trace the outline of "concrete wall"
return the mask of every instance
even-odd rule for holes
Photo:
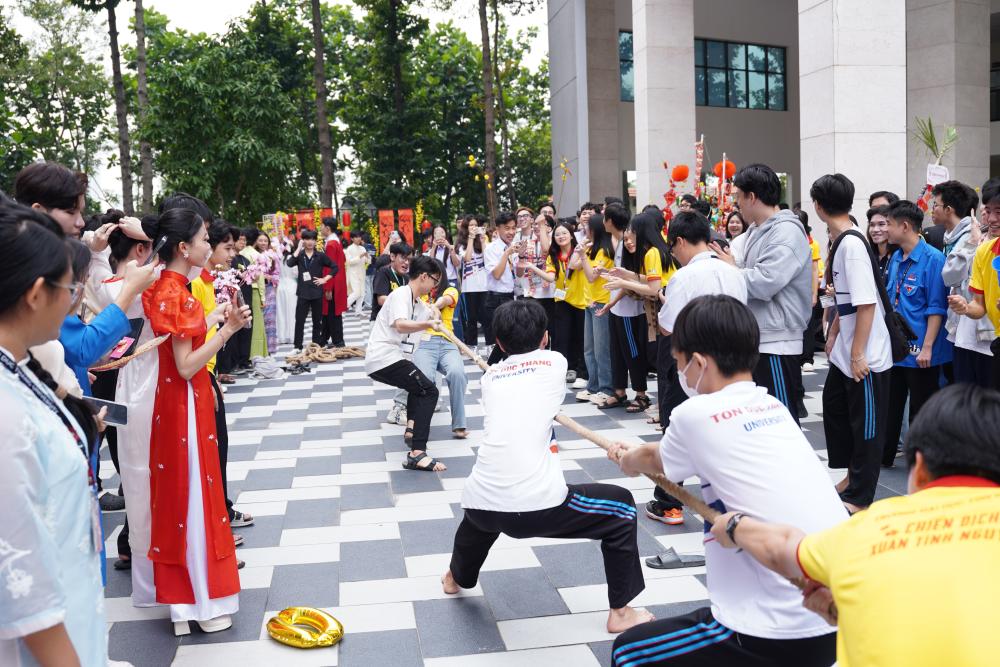
[[[586,29],[587,75],[588,79],[587,96],[589,125],[590,177],[583,198],[574,205],[606,195],[619,193],[621,187],[620,165],[622,144],[619,130],[620,116],[619,112],[620,98],[618,35],[614,0],[586,0]]]
[[[587,107],[587,79],[582,75],[586,69],[584,0],[548,0],[548,32],[552,129],[551,148],[554,197],[559,208],[573,208],[586,199],[586,191],[589,186],[589,141]],[[565,157],[572,174],[563,186],[561,181],[562,171],[558,163]]]
[[[798,16],[796,0],[759,0],[736,2],[729,0],[698,0],[695,4],[695,37],[786,47],[786,87],[787,111],[756,110],[698,106],[696,110],[697,132],[706,135],[706,169],[710,171],[713,165],[721,159],[723,150],[738,167],[754,162],[763,162],[778,172],[789,173],[789,205],[797,201],[800,177]],[[690,165],[693,169],[694,158],[692,147]]]

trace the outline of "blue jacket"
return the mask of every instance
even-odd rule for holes
[[[951,362],[953,355],[953,345],[948,340],[944,323],[948,310],[947,298],[948,290],[942,278],[945,256],[921,238],[908,257],[904,259],[902,249],[896,250],[889,262],[887,281],[887,290],[894,310],[903,316],[917,336],[916,346],[922,345],[927,328],[928,317],[932,315],[942,315],[941,326],[932,348],[931,365],[935,366]],[[916,355],[912,354],[895,366],[916,368]]]
[[[74,372],[85,395],[91,396],[91,386],[88,376],[88,369],[107,353],[127,334],[131,331],[131,324],[123,311],[114,303],[107,307],[88,324],[84,323],[77,315],[71,315],[65,319],[60,332],[59,340],[65,349],[65,362]]]

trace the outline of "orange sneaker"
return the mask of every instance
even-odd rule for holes
[[[647,517],[668,525],[681,525],[684,521],[683,513],[681,509],[665,509],[655,500],[650,500],[645,507]]]

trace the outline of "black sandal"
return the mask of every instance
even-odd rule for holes
[[[630,401],[626,406],[626,412],[633,414],[643,412],[650,407],[651,403],[647,395],[637,395],[634,400]]]
[[[607,398],[604,403],[597,406],[599,410],[604,410],[618,408],[622,407],[626,405],[626,396],[619,395],[615,394]]]
[[[437,464],[441,462],[431,457],[429,464],[425,466],[417,465],[426,458],[429,458],[425,451],[423,452],[415,457],[407,453],[406,458],[402,464],[403,469],[433,472],[439,472],[434,469]]]

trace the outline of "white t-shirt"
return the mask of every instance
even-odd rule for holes
[[[751,381],[733,383],[716,392],[690,398],[674,409],[659,447],[666,477],[676,481],[698,475],[704,500],[719,512],[740,511],[767,522],[793,525],[809,533],[821,531],[847,519],[847,514],[827,473],[785,406]],[[762,566],[746,552],[722,548],[704,525],[707,584],[713,616],[727,628],[756,637],[779,639],[808,638],[836,631],[821,618],[802,606],[802,592],[781,576]]]
[[[447,247],[434,247],[430,254],[435,259],[441,262],[445,266],[447,278],[450,281],[455,280],[459,277],[451,258],[451,253]]]
[[[643,302],[631,296],[626,292],[619,301],[612,306],[610,312],[616,316],[625,318],[638,316],[645,313]],[[614,267],[621,267],[624,248],[624,241],[619,241],[615,250]],[[622,290],[609,290],[609,295],[613,301],[615,296]]]
[[[677,270],[665,287],[666,300],[659,311],[658,320],[660,326],[667,332],[672,332],[678,315],[688,303],[699,296],[719,294],[732,296],[745,305],[747,301],[747,293],[746,282],[739,271],[726,262],[718,259],[712,251],[706,251],[694,256],[687,265]]]
[[[465,260],[465,246],[459,248],[458,252],[462,260],[462,292],[485,292],[487,275],[486,272],[484,258],[482,253],[477,253],[474,248],[472,254],[470,262]]]
[[[546,281],[530,270],[525,270],[523,276],[517,280],[521,288],[521,294],[527,297],[540,299],[545,298],[554,298],[555,290],[555,283]],[[544,272],[548,255],[542,252],[540,239],[532,234],[524,235],[519,231],[514,240],[515,243],[525,241],[526,252],[523,256],[519,256],[519,260],[529,261]]]
[[[482,398],[485,408],[483,443],[479,446],[475,465],[465,484],[462,497],[462,508],[509,512],[523,512],[541,510],[557,506],[566,500],[568,491],[558,455],[550,449],[553,419],[559,410],[565,395],[566,358],[559,353],[545,350],[537,350],[526,354],[514,355],[495,365],[481,378]]]
[[[891,348],[888,332],[885,323],[885,315],[871,265],[871,260],[864,242],[852,234],[841,241],[834,256],[832,271],[840,328],[831,353],[830,361],[845,375],[851,376],[851,349],[853,344],[857,306],[876,303],[876,309],[866,347],[865,357],[872,372],[882,372],[892,367]]]
[[[402,344],[415,344],[417,335],[400,333],[392,324],[401,319],[425,321],[429,318],[429,312],[423,304],[414,300],[412,291],[409,285],[403,285],[392,291],[388,296],[372,325],[365,356],[365,372],[369,375],[404,359]]]
[[[501,275],[500,279],[494,278],[492,272],[501,261],[507,245],[498,237],[488,245],[484,251],[484,262],[487,273],[486,278],[487,290],[492,292],[507,293],[513,293],[515,278],[514,271],[517,261],[517,256],[512,254],[508,260],[508,265]]]

